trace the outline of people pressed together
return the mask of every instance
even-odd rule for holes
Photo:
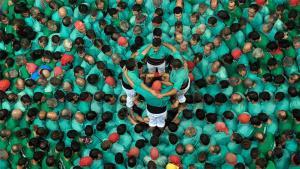
[[[0,26],[0,169],[62,169],[79,169],[83,168],[100,169],[215,169],[300,169],[300,5],[298,0],[126,0],[4,0],[1,7]]]

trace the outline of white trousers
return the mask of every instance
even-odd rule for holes
[[[177,96],[179,103],[183,103],[187,100],[186,99],[185,95],[188,90],[189,90],[190,86],[190,78],[188,81],[188,84],[186,88],[178,91],[177,94]]]
[[[159,73],[164,73],[165,71],[165,67],[166,65],[165,60],[162,64],[158,65],[153,65],[147,62],[147,66],[148,70],[149,73],[153,73],[156,72],[156,67]]]
[[[136,92],[132,89],[126,89],[122,84],[122,87],[126,94],[127,95],[126,100],[126,105],[128,108],[132,108],[134,104],[134,99],[136,98],[134,98],[136,94]]]
[[[165,126],[165,120],[167,116],[167,111],[164,112],[159,114],[155,114],[151,113],[146,109],[148,118],[149,118],[149,126],[152,127],[156,127],[156,126],[161,128]]]

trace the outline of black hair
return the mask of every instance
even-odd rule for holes
[[[83,14],[87,14],[89,10],[88,5],[87,5],[83,3],[78,6],[79,12]]]
[[[209,105],[213,104],[215,100],[214,101],[214,97],[209,94],[205,94],[203,97],[203,99],[205,103],[205,104]]]
[[[102,153],[99,149],[96,148],[94,148],[90,151],[89,156],[93,159],[98,159],[99,157],[100,155],[101,157]]]
[[[97,117],[97,113],[94,111],[88,111],[85,115],[85,119],[89,121],[91,121],[95,119]]]
[[[108,11],[109,15],[112,16],[118,13],[118,10],[115,8],[109,8]]]
[[[56,164],[56,160],[55,160],[54,156],[48,156],[46,159],[46,163],[48,167],[51,167],[55,165]]]
[[[261,112],[261,113],[258,114],[258,118],[261,122],[266,123],[268,121],[269,117],[266,113]]]
[[[106,125],[107,124],[103,121],[100,121],[96,126],[97,131],[103,131],[105,129]]]
[[[283,92],[277,92],[275,95],[275,99],[279,101],[283,100],[285,96],[285,93]]]
[[[242,163],[240,162],[234,165],[234,169],[245,169],[245,165]]]
[[[257,102],[259,99],[258,93],[254,91],[251,91],[247,93],[247,96],[251,102],[252,101]]]
[[[161,28],[154,28],[153,32],[153,36],[157,36],[161,37],[162,36],[162,32]]]
[[[261,100],[265,101],[269,101],[271,98],[271,96],[269,92],[265,91],[264,91],[260,93],[259,96]]]
[[[165,11],[161,8],[156,8],[155,10],[155,14],[159,16],[163,16],[164,12]]]
[[[259,40],[260,36],[260,35],[257,31],[253,31],[249,33],[248,38],[254,41],[255,41]]]
[[[251,124],[254,125],[258,126],[261,125],[261,121],[260,120],[258,117],[259,116],[251,116],[250,121]]]
[[[205,134],[201,134],[200,137],[200,142],[204,145],[208,145],[210,143],[210,139],[209,135]]]
[[[175,133],[169,133],[169,137],[168,138],[170,143],[173,144],[173,145],[177,143],[179,138],[178,137]]]
[[[159,137],[153,135],[150,139],[150,143],[153,147],[157,147],[155,146],[159,145]]]
[[[152,132],[153,136],[155,136],[160,137],[160,136],[162,133],[162,131],[158,128],[154,128]]]
[[[178,128],[178,125],[176,123],[170,122],[168,125],[168,129],[172,132],[176,132]]]
[[[178,59],[173,59],[171,63],[172,67],[172,68],[177,69],[179,69],[183,67],[183,66],[182,62]]]
[[[203,78],[196,80],[195,83],[197,87],[201,89],[202,88],[206,87],[207,85],[207,83],[205,79]]]
[[[161,16],[156,16],[152,19],[152,23],[159,24],[161,24],[163,20]]]
[[[66,147],[64,150],[64,157],[68,159],[72,157],[73,153],[72,149],[70,147]]]
[[[214,25],[217,23],[217,19],[213,16],[212,16],[210,17],[209,17],[207,22],[209,23],[207,24]]]
[[[71,149],[72,147],[73,152],[79,152],[81,148],[79,143],[77,141],[73,140],[72,139],[71,145]]]
[[[223,93],[218,93],[215,97],[215,102],[222,103],[222,104],[226,102],[227,102],[227,98],[225,94]]]
[[[136,157],[132,156],[134,157],[129,157],[128,160],[128,165],[129,167],[133,167],[136,166],[137,162],[137,161]]]
[[[42,161],[45,155],[46,154],[42,151],[35,151],[33,154],[33,159],[36,161]]]
[[[250,71],[258,71],[260,69],[260,65],[259,62],[253,62],[255,63],[250,63]]]
[[[223,114],[224,118],[231,120],[234,118],[234,113],[231,111],[225,111]]]
[[[228,21],[230,18],[230,16],[227,11],[223,10],[219,10],[221,11],[218,11],[217,16],[224,21]]]
[[[283,84],[285,81],[285,77],[282,75],[275,75],[274,79],[274,83],[277,84]]]
[[[122,152],[121,154],[120,152],[116,154],[115,157],[115,162],[118,164],[122,164],[124,162],[124,158],[122,154]]]
[[[126,63],[126,67],[129,71],[133,71],[134,70],[136,66],[136,62],[135,59],[131,58],[127,60]]]
[[[270,51],[273,51],[277,49],[278,47],[277,43],[273,41],[271,41],[267,44],[266,48]]]
[[[108,122],[112,120],[113,118],[113,114],[114,113],[110,112],[106,111],[108,112],[104,112],[101,117],[104,122]]]
[[[91,125],[87,125],[84,129],[85,135],[88,136],[92,136],[94,132],[93,131],[93,127]]]
[[[239,23],[233,23],[230,27],[230,31],[233,33],[235,33],[239,31],[241,26]]]
[[[144,128],[144,125],[140,123],[139,123],[134,126],[134,130],[136,133],[140,133],[143,132]]]
[[[193,114],[192,110],[186,109],[184,109],[182,113],[183,113],[183,117],[186,119],[192,119],[193,118]]]
[[[139,149],[141,149],[146,146],[146,141],[144,139],[140,139],[136,141],[135,146]]]
[[[288,89],[288,93],[290,96],[291,97],[297,97],[298,93],[296,87],[292,86],[289,86]]]
[[[159,47],[161,44],[161,39],[159,38],[154,38],[152,42],[152,45],[155,47]]]
[[[120,135],[122,135],[126,132],[127,128],[125,124],[121,124],[117,126],[117,133]]]
[[[181,7],[177,6],[173,9],[173,13],[176,14],[180,14],[184,11],[183,10]]]
[[[213,124],[217,122],[217,114],[215,113],[208,113],[207,115],[206,113],[206,118],[209,123],[213,123]]]

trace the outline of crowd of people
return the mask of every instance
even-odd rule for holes
[[[0,18],[0,169],[103,169],[266,169],[300,169],[300,162],[300,6],[298,0],[111,0],[3,0]]]

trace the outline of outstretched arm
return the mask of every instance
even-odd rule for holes
[[[128,71],[124,65],[123,69],[124,75],[128,82],[131,87],[134,88],[134,86],[135,86],[133,81],[132,81],[128,75]],[[140,83],[142,84],[140,84],[143,89],[146,90],[152,94],[152,95],[157,96],[157,95],[154,90],[151,89],[142,82]]]
[[[168,43],[165,43],[164,41],[163,45],[170,49],[172,52],[176,52],[176,48],[172,45]]]
[[[129,84],[132,88],[134,87],[134,83],[133,82],[128,75],[128,71],[126,67],[124,65],[123,70],[123,72],[125,77],[127,80]]]

